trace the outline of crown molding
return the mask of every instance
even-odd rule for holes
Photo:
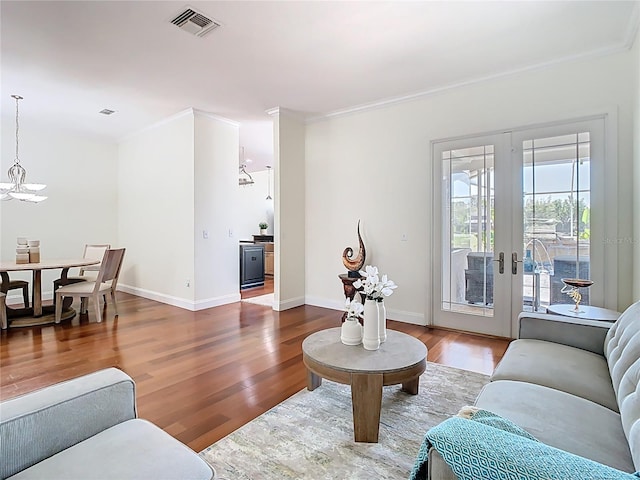
[[[304,122],[306,121],[305,115],[301,112],[281,107],[275,107],[265,111],[268,115],[273,116],[285,116],[297,120]]]
[[[541,63],[484,76],[476,77],[463,81],[407,95],[389,98],[332,111],[319,115],[307,118],[304,123],[309,124],[357,113],[361,113],[391,106],[442,93],[460,88],[519,74],[548,68],[562,64],[624,52],[629,50],[633,44],[633,40],[638,30],[638,20],[629,24],[636,26],[630,28],[624,41],[616,45],[574,55],[567,56]]]
[[[640,29],[640,1],[636,1],[634,4],[633,9],[631,13],[628,26],[626,31],[625,38],[625,46],[630,50],[633,46],[635,41],[638,34],[638,30]]]
[[[265,114],[266,113],[270,116],[275,116],[279,114],[280,112],[280,107],[275,107],[265,110]]]
[[[192,107],[186,109],[143,128],[132,133],[126,135],[118,139],[118,143],[124,142],[136,137],[146,132],[188,115],[193,115],[194,112]]]
[[[193,108],[192,109],[194,115],[203,116],[215,120],[223,122],[236,127],[240,127],[240,123],[230,119],[205,111]]]
[[[240,123],[224,117],[205,111],[190,107],[188,108],[154,123],[134,132],[126,135],[118,139],[117,142],[120,143],[131,139],[141,134],[159,127],[176,120],[185,116],[191,115],[195,117],[196,115],[206,117],[215,120],[223,122],[236,127],[240,127]]]

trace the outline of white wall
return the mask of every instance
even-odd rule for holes
[[[237,229],[236,224],[239,213],[238,204],[239,196],[237,158],[239,139],[239,128],[237,124],[198,113],[195,116],[194,152],[195,156],[195,199],[194,203],[195,219],[195,255],[193,259],[195,276],[195,309],[203,309],[240,300],[239,287],[239,262],[238,243],[233,233]]]
[[[633,65],[634,70],[633,72],[634,98],[633,105],[634,109],[633,152],[633,176],[634,180],[633,195],[633,222],[634,229],[632,239],[633,237],[633,297],[634,301],[640,300],[640,35],[636,34],[636,37],[632,51]]]
[[[307,126],[306,143],[306,303],[337,308],[343,305],[342,286],[336,275],[345,271],[341,261],[341,253],[346,246],[356,246],[355,228],[358,219],[362,220],[361,229],[368,253],[367,263],[376,265],[400,286],[386,302],[390,318],[424,324],[431,268],[429,257],[431,226],[427,224],[431,209],[430,142],[436,139],[495,131],[508,128],[575,118],[594,113],[617,112],[618,196],[618,231],[610,234],[620,238],[631,237],[632,217],[628,207],[631,197],[632,109],[631,53],[627,52],[513,75],[454,89],[395,105],[325,120]],[[623,308],[631,302],[631,245],[611,245],[607,248],[618,248],[618,307]],[[408,241],[401,241],[401,234],[407,234]]]
[[[305,303],[305,276],[306,264],[305,241],[305,221],[310,220],[305,211],[305,187],[309,181],[305,172],[305,125],[290,112],[280,109],[274,118],[275,196],[274,194],[275,230],[274,259],[275,263],[274,282],[274,310],[285,310]]]
[[[188,111],[122,141],[119,146],[118,171],[118,242],[127,249],[120,281],[123,290],[150,298],[188,308],[193,308],[195,297],[193,286],[194,273],[194,112]]]
[[[54,125],[42,124],[28,116],[28,108],[23,101],[20,106],[20,160],[27,173],[27,181],[49,185],[41,192],[49,198],[38,204],[16,201],[0,202],[0,259],[8,261],[15,260],[16,237],[21,236],[41,240],[41,255],[42,259],[69,258],[81,258],[85,243],[110,243],[117,246],[117,144],[113,142],[62,129]],[[8,181],[6,172],[15,159],[15,118],[5,115],[2,119],[2,138],[0,176],[1,181]],[[42,288],[44,298],[52,298],[52,281],[60,276],[60,270],[43,271]],[[30,279],[30,274],[11,273],[11,279]],[[11,291],[10,301],[21,298],[20,291]]]
[[[237,217],[235,236],[238,240],[253,240],[252,235],[259,235],[259,228],[258,224],[261,222],[267,222],[269,226],[267,230],[267,234],[273,234],[274,230],[274,200],[266,200],[268,193],[268,173],[266,170],[250,173],[255,183],[249,186],[239,186],[238,219]],[[273,172],[272,171],[271,186],[271,196],[274,197]]]

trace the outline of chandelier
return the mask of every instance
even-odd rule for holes
[[[48,197],[38,195],[34,193],[46,188],[46,184],[39,184],[25,183],[27,173],[20,163],[19,154],[19,126],[18,103],[23,97],[16,95],[10,95],[16,100],[16,151],[14,164],[8,169],[8,175],[10,182],[6,183],[0,183],[0,200],[10,200],[14,199],[36,203],[44,200]]]
[[[240,154],[239,179],[239,185],[242,186],[251,185],[255,183],[252,177],[246,170],[246,165],[244,159],[244,147],[240,147]]]

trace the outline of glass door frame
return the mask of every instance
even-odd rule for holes
[[[518,264],[518,274],[511,275],[511,254],[518,251],[518,260],[522,260],[521,255],[523,247],[523,173],[522,137],[554,136],[584,128],[592,132],[591,173],[591,277],[596,282],[590,289],[591,304],[615,309],[617,302],[617,249],[608,247],[615,247],[617,210],[617,183],[616,114],[610,112],[569,120],[509,129],[498,132],[481,135],[435,140],[431,142],[432,205],[431,214],[433,228],[431,239],[431,269],[429,273],[431,298],[427,300],[427,310],[430,314],[430,325],[505,337],[518,338],[518,314],[523,308],[523,264]],[[442,314],[442,216],[442,151],[467,146],[485,145],[492,142],[495,146],[495,183],[496,187],[495,252],[504,252],[505,258],[504,267],[505,275],[494,275],[494,317],[475,317],[472,325],[465,314]],[[501,192],[509,192],[504,199]],[[508,226],[507,231],[502,232],[503,227]]]
[[[589,288],[590,304],[601,306],[606,304],[606,290],[609,283],[617,284],[616,275],[611,268],[606,268],[605,247],[605,224],[607,213],[611,207],[608,200],[606,179],[612,176],[607,171],[606,116],[597,117],[551,124],[544,126],[521,128],[512,130],[512,152],[515,171],[523,172],[523,141],[574,134],[587,130],[590,134],[590,209],[591,213],[590,224],[589,255],[590,271],[589,276],[595,283]],[[524,202],[514,202],[513,238],[518,258],[522,259],[524,240]],[[518,273],[512,277],[512,309],[514,313],[512,321],[512,337],[518,336],[517,312],[522,311],[522,300],[523,268],[519,268]],[[514,182],[512,195],[514,199],[524,199],[524,182]],[[568,298],[566,303],[572,303],[572,299]]]
[[[494,173],[494,216],[493,223],[494,233],[493,252],[508,252],[512,233],[508,226],[512,215],[511,204],[507,197],[510,190],[511,167],[510,134],[499,133],[432,142],[432,164],[434,183],[433,208],[434,219],[442,219],[444,179],[442,168],[442,152],[449,150],[462,149],[487,145],[493,145]],[[445,222],[435,220],[434,225],[442,225],[434,230],[433,241],[433,267],[432,288],[434,301],[432,303],[432,325],[509,338],[511,331],[511,294],[510,264],[510,256],[505,253],[504,274],[499,274],[497,258],[493,258],[493,307],[490,315],[471,315],[466,313],[442,310],[443,290],[442,274],[445,263],[442,254],[444,248],[442,230]],[[469,318],[473,317],[473,328],[469,327]],[[486,313],[487,307],[477,307]]]

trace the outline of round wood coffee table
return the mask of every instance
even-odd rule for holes
[[[378,439],[382,397],[382,387],[387,385],[402,384],[402,390],[413,395],[418,394],[419,376],[425,371],[426,365],[427,347],[415,337],[393,330],[387,330],[387,341],[381,344],[380,350],[367,351],[361,346],[348,346],[341,343],[340,338],[341,328],[332,328],[314,333],[302,342],[303,361],[308,371],[308,390],[312,391],[321,385],[322,378],[351,386],[351,391],[353,410],[354,436],[356,442],[377,443]]]

